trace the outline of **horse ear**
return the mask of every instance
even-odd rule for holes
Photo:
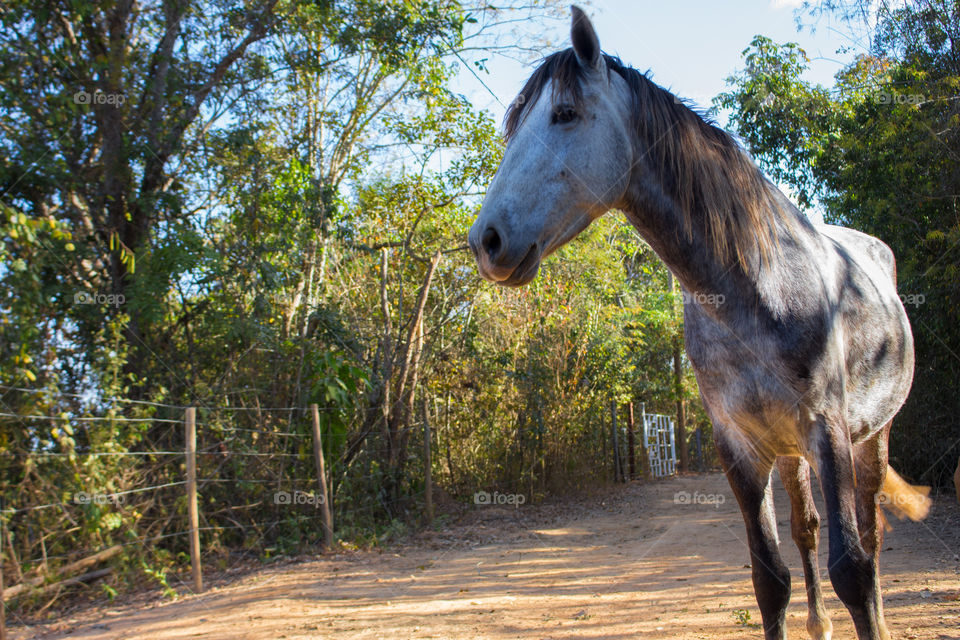
[[[601,52],[598,38],[592,24],[587,16],[577,5],[571,6],[572,14],[571,39],[575,53],[579,61],[584,67],[595,68],[599,66]]]

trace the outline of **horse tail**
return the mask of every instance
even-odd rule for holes
[[[929,497],[930,487],[911,485],[904,480],[888,465],[884,481],[878,499],[879,503],[885,506],[900,519],[907,517],[914,521],[920,521],[926,517],[932,504]]]

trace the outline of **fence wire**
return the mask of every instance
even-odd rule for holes
[[[89,409],[52,415],[0,411],[0,418],[30,424],[76,425],[80,432],[93,425],[127,424],[135,428],[166,427],[152,432],[152,445],[165,445],[153,450],[112,451],[82,443],[68,447],[36,439],[35,448],[25,453],[0,450],[0,457],[28,472],[53,479],[77,474],[97,463],[116,472],[117,477],[67,487],[37,482],[38,489],[29,494],[17,486],[0,486],[0,496],[8,498],[0,510],[0,561],[15,570],[6,573],[8,587],[30,576],[56,576],[58,567],[120,547],[141,563],[143,570],[186,572],[190,568],[182,563],[191,532],[186,512],[184,431],[185,418],[169,416],[170,411],[186,411],[187,406],[0,385],[0,391],[40,395],[51,400],[78,400]],[[300,539],[307,543],[320,542],[322,531],[310,407],[196,406],[197,451],[196,456],[201,542],[203,558],[245,556]],[[384,439],[383,429],[373,429],[353,444],[352,459],[345,463],[333,455],[326,464],[335,526],[361,527],[419,512],[424,494],[417,486],[392,486],[378,464],[397,453]],[[344,452],[351,439],[345,427],[325,418],[319,432],[327,452]],[[416,464],[415,434],[423,429],[421,424],[393,430],[389,437],[408,440],[408,465]],[[144,411],[159,410],[160,416],[119,415],[89,415],[126,410],[127,405]],[[343,413],[343,407],[316,407],[320,416]],[[277,502],[283,492],[302,502]]]

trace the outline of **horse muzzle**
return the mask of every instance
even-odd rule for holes
[[[525,252],[518,257],[516,251],[508,251],[501,235],[491,225],[481,232],[475,233],[471,230],[469,244],[477,262],[479,274],[485,279],[506,286],[522,286],[535,278],[539,269],[541,252],[537,243],[530,245]]]

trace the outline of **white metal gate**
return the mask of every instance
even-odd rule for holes
[[[661,477],[675,474],[677,466],[675,439],[675,428],[673,419],[669,416],[656,414],[647,414],[644,409],[642,414],[643,434],[643,441],[646,447],[650,469],[655,477]]]

